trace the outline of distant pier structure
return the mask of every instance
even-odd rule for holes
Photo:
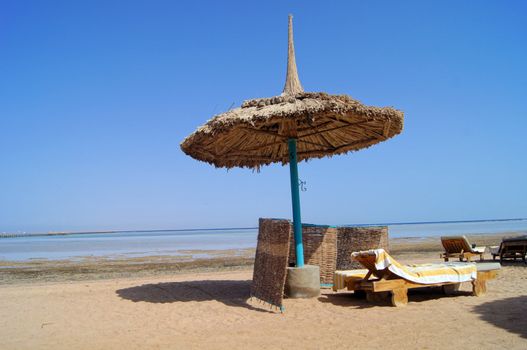
[[[4,232],[0,233],[0,239],[3,238],[30,237],[45,236],[59,236],[77,234],[92,234],[111,233],[120,232],[118,231],[94,231],[92,232],[50,232],[30,233],[24,232],[8,233]],[[129,232],[127,231],[120,231],[123,232]]]

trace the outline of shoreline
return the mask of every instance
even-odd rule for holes
[[[5,285],[59,282],[101,280],[117,278],[126,278],[167,275],[178,275],[188,273],[214,272],[252,269],[254,261],[255,247],[244,249],[214,250],[198,250],[182,251],[185,255],[157,255],[137,257],[82,257],[58,260],[38,259],[19,261],[0,260],[0,286]],[[439,255],[443,250],[439,237],[410,237],[406,238],[390,238],[390,253],[396,257],[411,262],[417,262],[425,255],[429,256],[435,252],[439,262]],[[488,234],[466,235],[470,242],[482,246],[498,245],[504,237],[518,236],[523,233],[506,232],[498,234]],[[490,254],[486,253],[485,259],[490,259]]]

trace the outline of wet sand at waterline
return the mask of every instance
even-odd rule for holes
[[[385,304],[371,304],[346,292],[335,293],[325,288],[320,297],[313,299],[284,299],[285,313],[276,313],[264,305],[248,299],[251,278],[250,253],[240,256],[238,251],[216,257],[212,265],[202,262],[196,265],[174,262],[167,270],[161,267],[171,259],[162,257],[130,262],[90,261],[65,263],[61,273],[60,264],[41,262],[29,272],[19,265],[0,269],[0,349],[186,349],[199,348],[222,349],[337,349],[341,348],[428,349],[462,347],[467,349],[492,348],[526,349],[527,345],[527,267],[523,262],[505,263],[496,280],[489,281],[487,294],[482,297],[469,296],[470,284],[464,286],[457,296],[445,296],[437,289],[419,290],[410,293],[408,306],[396,309]],[[395,240],[391,242],[392,253],[403,262],[438,262],[441,249],[436,239],[414,241]],[[499,236],[471,237],[470,241],[485,245],[499,242]]]

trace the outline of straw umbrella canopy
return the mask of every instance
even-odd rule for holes
[[[298,76],[295,58],[293,37],[292,16],[289,16],[288,41],[288,60],[285,86],[281,95],[273,97],[247,100],[239,107],[215,116],[187,137],[181,144],[181,148],[187,155],[218,167],[230,168],[235,167],[245,167],[258,170],[263,166],[275,163],[290,164],[293,207],[293,217],[297,250],[297,266],[303,266],[303,251],[301,243],[301,228],[297,162],[314,158],[320,158],[360,150],[386,140],[400,133],[403,127],[403,112],[389,107],[379,107],[367,106],[346,95],[332,95],[322,92],[304,92]]]

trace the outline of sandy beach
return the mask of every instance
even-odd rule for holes
[[[464,286],[457,296],[446,296],[438,289],[419,290],[410,293],[408,306],[396,309],[383,303],[371,304],[346,292],[335,293],[325,288],[320,297],[313,299],[285,299],[286,312],[280,314],[257,302],[249,300],[249,291],[252,275],[251,267],[246,262],[229,266],[217,261],[215,266],[190,267],[176,271],[152,269],[142,273],[137,261],[135,270],[127,270],[126,275],[120,275],[108,269],[99,274],[88,272],[82,281],[82,269],[76,274],[67,271],[61,279],[57,269],[47,276],[44,269],[31,275],[2,273],[0,289],[0,349],[7,349],[226,349],[333,349],[337,348],[436,349],[448,347],[460,347],[468,349],[495,348],[526,349],[527,343],[527,266],[521,262],[504,264],[497,278],[489,282],[487,296],[475,297],[469,295],[470,285]],[[403,262],[440,262],[437,242],[424,240],[407,242],[399,240],[391,243],[393,254]],[[498,236],[483,236],[478,240],[497,240]]]
[[[527,350],[527,185],[525,93],[527,77],[527,1],[377,1],[290,2],[210,1],[0,1],[0,350],[37,350],[266,349],[455,350],[488,349]]]

